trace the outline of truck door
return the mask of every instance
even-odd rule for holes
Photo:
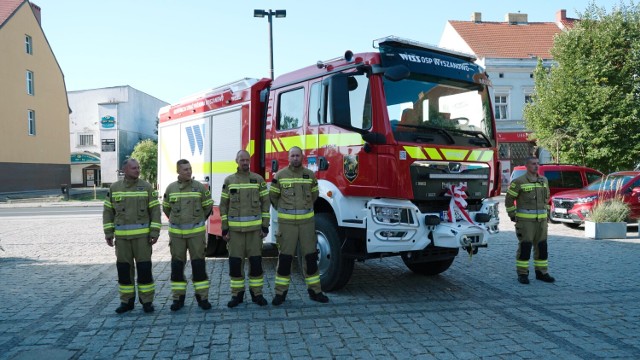
[[[377,186],[377,157],[375,153],[364,151],[362,135],[372,130],[372,110],[369,80],[365,74],[351,73],[349,74],[339,74],[325,77],[322,82],[318,134],[318,179],[325,178],[336,185],[344,195],[357,196],[371,196]],[[340,85],[330,84],[337,81]],[[338,105],[338,99],[342,104]]]

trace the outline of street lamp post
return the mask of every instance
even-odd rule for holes
[[[262,18],[267,16],[269,25],[269,38],[270,44],[269,42],[270,56],[270,73],[272,81],[274,78],[273,43],[272,28],[272,17],[274,16],[277,18],[282,18],[286,17],[286,10],[278,10],[272,11],[270,8],[268,11],[264,10],[254,9],[254,17],[258,17]]]

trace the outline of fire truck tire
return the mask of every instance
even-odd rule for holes
[[[228,256],[228,254],[226,246],[226,242],[220,237],[212,234],[208,234],[208,239],[205,254],[208,257],[224,257]]]
[[[320,213],[315,215],[318,255],[318,264],[321,280],[321,285],[323,290],[328,292],[338,290],[344,287],[349,281],[353,271],[354,265],[354,259],[342,255],[342,242],[337,224],[332,215],[327,213]]]
[[[429,262],[417,263],[409,263],[403,254],[402,258],[403,261],[408,268],[413,272],[421,275],[432,276],[437,275],[447,270],[452,264],[455,258],[455,257],[448,259],[441,260]]]

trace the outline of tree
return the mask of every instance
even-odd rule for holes
[[[626,5],[621,3],[609,13],[592,2],[574,28],[558,35],[550,52],[558,65],[547,69],[540,60],[534,73],[535,89],[532,102],[525,107],[524,116],[527,127],[532,130],[539,145],[551,150],[554,155],[559,154],[558,162],[578,163],[607,172],[632,168],[640,159],[640,75],[640,8],[634,4]]]
[[[137,143],[129,158],[137,159],[140,165],[141,177],[150,183],[155,186],[157,179],[157,158],[158,150],[156,141],[149,139],[145,139]]]

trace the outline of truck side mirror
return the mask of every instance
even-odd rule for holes
[[[341,127],[349,129],[352,128],[351,123],[351,115],[349,97],[349,93],[350,83],[348,75],[340,73],[333,76],[329,79],[329,110],[333,123]]]

